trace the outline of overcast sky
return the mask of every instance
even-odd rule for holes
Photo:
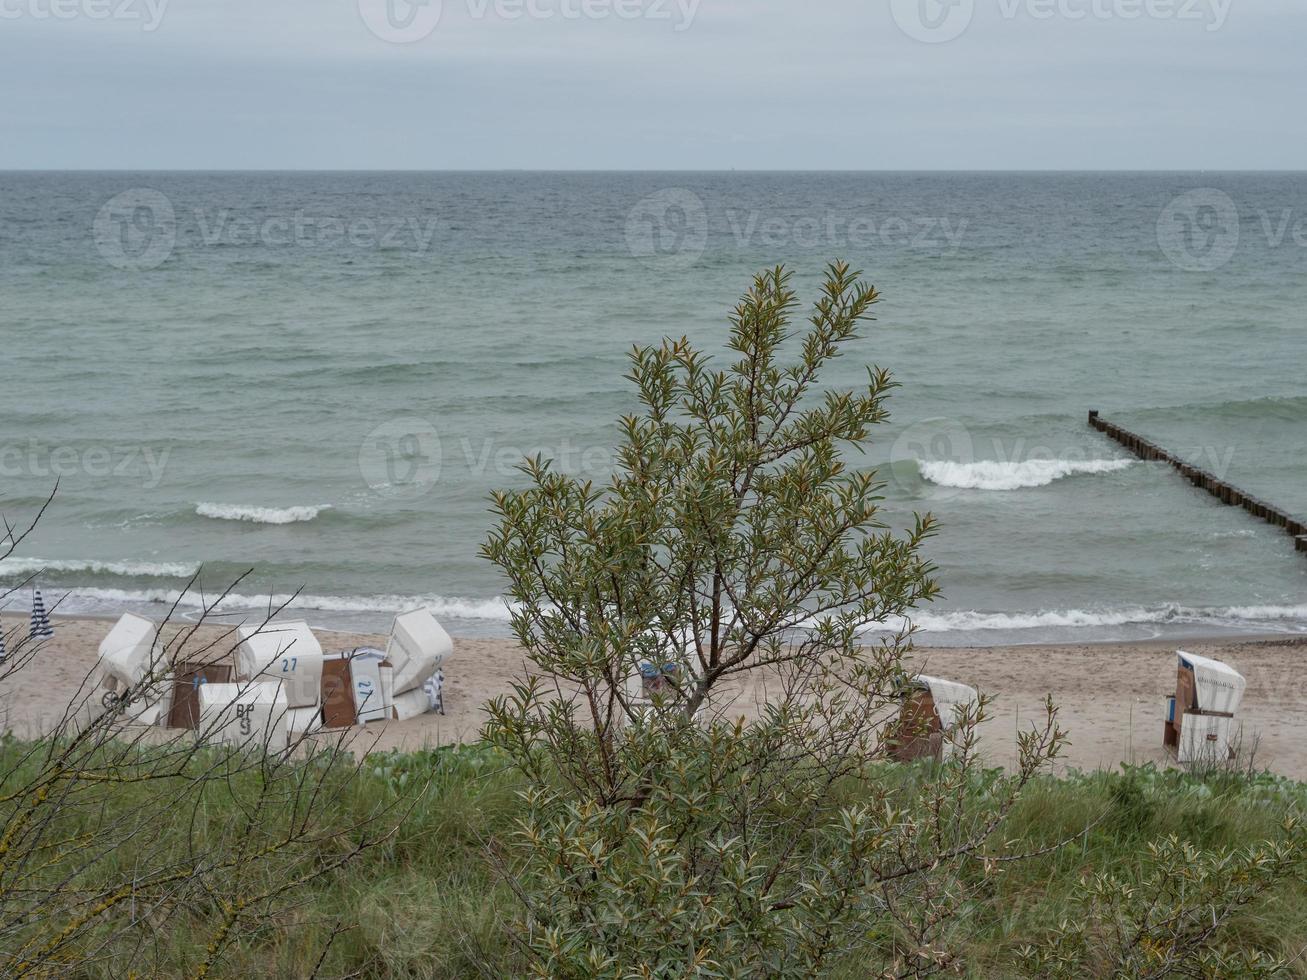
[[[0,0],[0,168],[278,169],[1306,169],[1307,4],[1300,0],[432,0],[413,8],[403,0]]]

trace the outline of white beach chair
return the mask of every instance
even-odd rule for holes
[[[1177,693],[1169,701],[1164,744],[1174,752],[1179,763],[1222,763],[1234,757],[1236,718],[1247,684],[1244,677],[1228,665],[1209,658],[1178,651]]]
[[[104,677],[112,678],[124,687],[138,684],[151,670],[151,655],[157,632],[156,623],[128,612],[122,616],[99,645],[98,655],[99,667]]]
[[[411,611],[396,617],[385,654],[394,669],[393,693],[395,697],[418,688],[439,671],[453,653],[453,642],[449,635],[428,610],[424,608]]]
[[[88,723],[105,709],[117,711],[122,723],[147,726],[162,723],[168,714],[172,682],[171,670],[159,675],[148,691],[139,691],[128,701],[124,701],[130,688],[134,688],[160,666],[155,657],[156,623],[130,613],[122,616],[99,645],[96,671],[92,681],[93,687],[80,723]]]
[[[236,677],[240,680],[278,681],[283,685],[288,706],[294,708],[313,707],[320,704],[324,651],[306,621],[270,623],[259,626],[243,626],[239,629],[242,640],[236,651]]]

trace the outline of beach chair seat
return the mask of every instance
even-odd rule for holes
[[[419,688],[396,696],[391,706],[392,718],[398,721],[406,721],[432,712],[433,708],[427,691]]]

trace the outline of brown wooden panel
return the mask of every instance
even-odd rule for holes
[[[330,729],[346,728],[355,725],[357,720],[357,708],[354,697],[349,657],[324,660],[321,684],[324,723],[324,727]]]
[[[175,664],[173,690],[168,719],[168,727],[194,729],[198,726],[199,716],[198,687],[203,683],[230,683],[232,675],[232,667],[228,664],[183,663]]]
[[[1181,725],[1183,713],[1196,711],[1198,707],[1195,673],[1190,669],[1183,667],[1179,667],[1178,672],[1176,693],[1177,707],[1175,721],[1177,728]]]
[[[939,758],[942,754],[942,725],[931,692],[923,690],[914,690],[905,697],[899,717],[893,724],[893,730],[889,739],[891,757],[898,761],[906,762],[928,757]]]

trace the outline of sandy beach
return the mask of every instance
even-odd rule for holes
[[[996,698],[991,717],[982,727],[982,748],[989,763],[1007,766],[1015,757],[1015,734],[1041,716],[1043,700],[1050,693],[1061,708],[1061,719],[1072,741],[1058,767],[1090,770],[1115,767],[1122,763],[1167,762],[1161,743],[1164,698],[1175,689],[1174,644],[1149,643],[1064,646],[1041,645],[985,648],[919,648],[913,655],[922,670],[965,682]],[[1186,643],[1185,650],[1227,661],[1249,679],[1242,715],[1245,746],[1256,743],[1256,765],[1290,777],[1307,780],[1307,689],[1298,673],[1307,654],[1307,637]],[[417,749],[476,740],[485,718],[485,700],[508,691],[512,681],[524,673],[523,650],[512,640],[455,638],[455,654],[446,667],[446,714],[371,726],[358,731],[357,747]],[[48,730],[62,716],[69,697],[93,668],[98,645],[113,623],[106,619],[59,619],[55,635],[35,661],[8,679],[0,692],[0,714],[5,728],[23,737]],[[318,638],[329,651],[384,645],[384,637],[321,631]],[[222,631],[207,627],[197,639],[209,641]]]

